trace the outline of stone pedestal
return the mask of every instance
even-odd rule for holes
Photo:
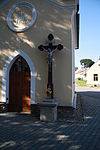
[[[40,107],[40,120],[43,121],[56,121],[57,119],[57,107],[58,103],[53,99],[47,99],[43,100],[43,101],[39,103]]]

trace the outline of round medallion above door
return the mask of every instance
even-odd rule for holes
[[[14,5],[12,7],[9,11],[7,19],[8,27],[15,32],[22,32],[28,29],[29,28],[35,23],[36,17],[37,16],[35,7],[30,3],[26,2],[20,2],[18,3],[17,3]]]

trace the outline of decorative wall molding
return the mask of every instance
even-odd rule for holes
[[[55,6],[61,8],[76,9],[77,5],[75,4],[64,4],[60,2],[57,2],[57,0],[46,0]]]
[[[76,108],[76,101],[77,95],[75,93],[75,52],[74,39],[75,41],[74,33],[74,29],[75,23],[74,22],[74,18],[76,11],[75,13],[74,9],[71,17],[71,34],[72,48],[72,65],[73,63],[72,68],[72,107],[75,108]]]
[[[31,3],[27,2],[22,1],[24,2],[19,2],[12,6],[12,7],[9,11],[7,19],[8,27],[15,32],[22,32],[28,29],[29,28],[35,23],[37,15],[35,7],[34,7]]]
[[[30,92],[31,98],[31,104],[34,104],[35,102],[35,77],[37,76],[37,72],[36,71],[33,63],[30,58],[26,53],[19,49],[17,50],[15,50],[6,62],[3,69],[2,84],[2,95],[1,102],[7,103],[8,105],[9,101],[9,72],[12,65],[18,57],[19,55],[23,57],[26,61],[28,64],[30,68],[31,74],[31,88]]]

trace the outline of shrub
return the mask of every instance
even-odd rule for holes
[[[78,79],[79,80],[81,80],[80,76]]]

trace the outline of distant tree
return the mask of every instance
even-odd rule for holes
[[[78,68],[79,67],[75,67],[75,72]]]
[[[90,59],[82,59],[81,58],[80,63],[82,66],[87,68],[92,66],[94,63],[95,62]]]

